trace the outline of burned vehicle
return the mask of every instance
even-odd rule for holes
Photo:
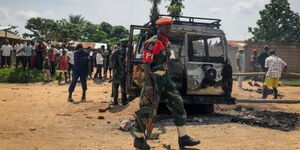
[[[181,94],[186,104],[202,104],[211,108],[213,108],[214,104],[235,104],[235,98],[231,97],[232,87],[232,67],[228,55],[228,46],[224,32],[220,28],[220,19],[185,17],[175,17],[169,37],[170,44],[168,45],[171,52],[169,68],[169,72],[178,90]],[[132,25],[130,29],[129,44],[129,49],[127,55],[127,77],[126,86],[128,94],[139,94],[140,91],[143,84],[143,70],[142,66],[143,60],[143,49],[145,41],[155,34],[156,28],[149,23],[142,26]],[[135,31],[140,31],[136,42],[133,42],[133,38]]]

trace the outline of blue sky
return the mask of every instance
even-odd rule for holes
[[[28,18],[33,17],[45,17],[55,19],[67,18],[69,14],[81,14],[88,20],[94,23],[100,23],[104,21],[108,22],[114,25],[123,25],[127,28],[132,24],[143,24],[148,21],[150,3],[146,0],[0,0],[0,25],[6,25],[10,24],[19,26],[19,30],[21,33],[28,32],[24,27]],[[222,19],[222,29],[226,32],[228,40],[243,40],[252,36],[247,31],[248,26],[255,26],[256,22],[259,17],[259,10],[263,9],[265,4],[271,0],[193,0],[185,0],[184,2],[185,8],[182,13],[187,16],[208,17],[218,18]],[[289,0],[292,10],[300,13],[300,0]],[[163,0],[163,2],[160,7],[160,12],[166,14],[165,6],[169,3]]]

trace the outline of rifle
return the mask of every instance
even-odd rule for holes
[[[148,119],[147,120],[146,130],[145,134],[145,138],[146,140],[150,139],[150,137],[154,127],[154,121],[157,114],[157,110],[159,105],[160,99],[158,92],[158,88],[156,82],[157,84],[156,80],[156,76],[152,74],[150,74],[151,80],[152,78],[153,88],[153,94],[152,107],[150,115]]]

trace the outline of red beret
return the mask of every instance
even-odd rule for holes
[[[172,25],[173,24],[173,20],[170,18],[161,18],[157,20],[156,23],[158,25]]]

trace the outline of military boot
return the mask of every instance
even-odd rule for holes
[[[274,98],[272,99],[278,99],[278,90],[275,88],[273,88],[273,89]]]
[[[186,135],[182,137],[180,137],[179,136],[178,141],[180,149],[185,149],[185,146],[194,146],[200,144],[200,141],[198,140],[196,140],[187,135]]]
[[[143,137],[141,138],[139,138],[135,137],[134,140],[134,147],[138,150],[150,150],[150,146],[148,145],[146,141]]]

